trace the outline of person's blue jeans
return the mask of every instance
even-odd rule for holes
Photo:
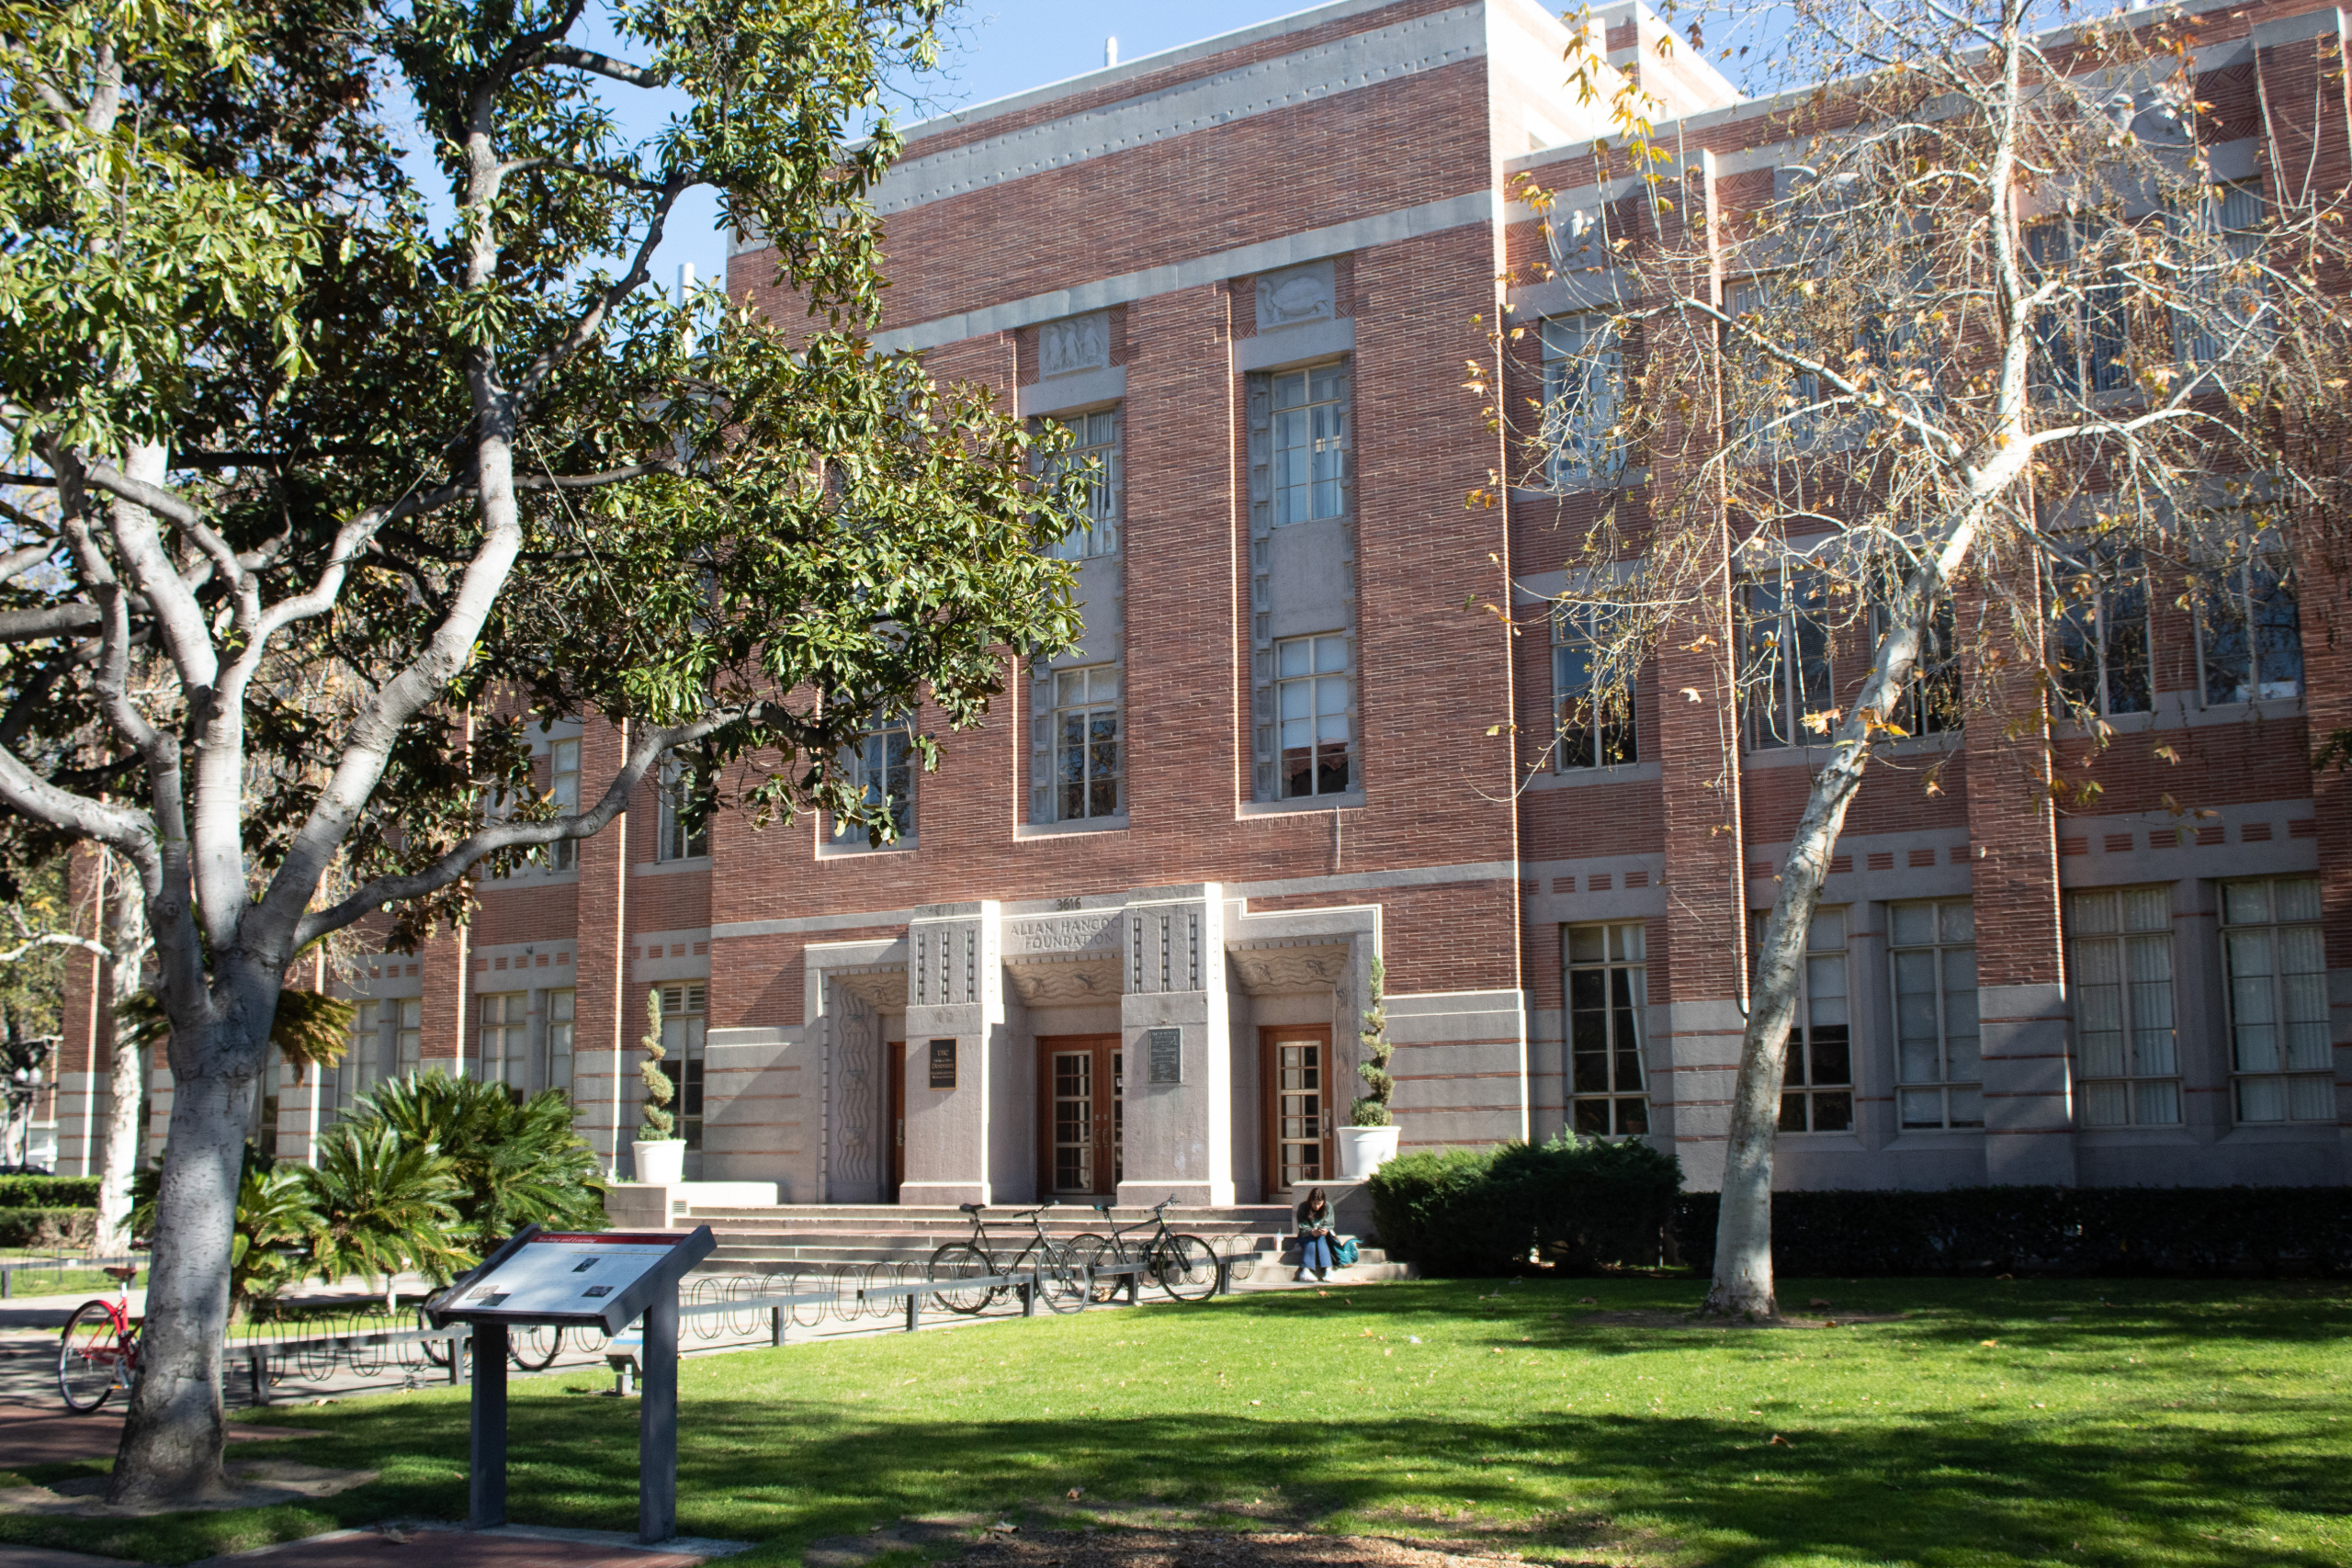
[[[1331,1238],[1328,1235],[1317,1235],[1303,1238],[1301,1244],[1301,1267],[1319,1271],[1326,1270],[1335,1266],[1335,1261]]]

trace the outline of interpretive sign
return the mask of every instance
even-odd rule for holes
[[[1182,1031],[1176,1028],[1156,1028],[1145,1032],[1144,1040],[1148,1062],[1148,1081],[1151,1085],[1182,1083]]]
[[[548,1233],[529,1224],[425,1305],[435,1328],[462,1322],[472,1325],[469,1525],[479,1530],[504,1524],[506,1492],[506,1371],[509,1327],[516,1325],[598,1327],[610,1337],[642,1316],[640,1371],[640,1540],[650,1545],[675,1535],[678,1282],[685,1271],[713,1252],[716,1243],[707,1225],[687,1233]]]

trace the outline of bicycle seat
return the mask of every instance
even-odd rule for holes
[[[975,1202],[967,1202],[957,1205],[960,1211],[967,1213],[978,1214],[985,1209],[987,1205]]]
[[[139,1271],[136,1265],[130,1266],[105,1266],[102,1270],[107,1276],[126,1285],[132,1281]]]

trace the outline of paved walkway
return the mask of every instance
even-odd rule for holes
[[[120,1396],[92,1415],[62,1413],[61,1404],[53,1395],[45,1404],[0,1400],[0,1469],[19,1469],[27,1465],[57,1463],[113,1456],[119,1445],[123,1418]],[[311,1430],[232,1423],[227,1429],[231,1442],[322,1436]]]

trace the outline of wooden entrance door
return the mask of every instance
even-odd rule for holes
[[[1328,1180],[1332,1170],[1333,1107],[1336,1086],[1332,1081],[1329,1025],[1261,1029],[1261,1050],[1266,1159],[1266,1189],[1269,1196],[1299,1192]]]
[[[1069,1197],[1111,1197],[1123,1175],[1123,1057],[1120,1036],[1116,1035],[1042,1037],[1038,1041],[1040,1190],[1046,1194]]]
[[[886,1043],[886,1168],[884,1202],[898,1202],[904,1179],[906,1146],[905,1080],[906,1043],[902,1041]]]

